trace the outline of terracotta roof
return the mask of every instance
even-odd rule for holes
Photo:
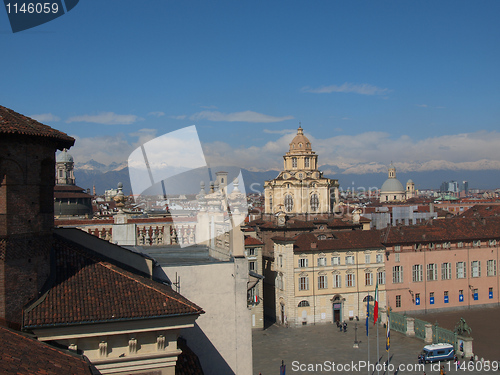
[[[438,242],[453,241],[466,241],[496,239],[500,239],[500,217],[478,218],[468,218],[456,217],[458,218],[441,219],[433,220],[424,225],[389,227],[383,230],[386,245],[387,244],[408,244]]]
[[[475,205],[459,215],[462,217],[469,217],[467,218],[476,217],[483,217],[500,216],[500,205],[498,204],[494,204],[486,205],[480,204],[482,205]]]
[[[58,148],[68,148],[74,145],[75,139],[64,133],[54,129],[35,120],[0,105],[0,133],[18,135],[22,135],[51,138],[58,141]]]
[[[74,354],[67,353],[19,333],[0,326],[0,342],[2,343],[0,347],[0,373],[5,374],[30,375],[44,375],[48,374],[55,375],[92,375],[91,365],[81,357]]]
[[[178,348],[182,350],[182,353],[178,356],[175,368],[175,375],[202,375],[204,374],[198,357],[188,346],[185,339],[179,336],[177,343]]]
[[[264,243],[257,239],[253,237],[249,236],[245,236],[245,246],[263,246],[264,244]]]
[[[179,294],[173,291],[171,287],[128,271],[104,260],[96,253],[82,246],[54,234],[55,267],[54,272],[54,283],[43,296],[25,309],[24,314],[24,326],[28,328],[104,322],[166,317],[182,315],[196,315],[204,313],[202,309]]]
[[[318,240],[314,234],[310,233],[306,233],[298,235],[292,239],[281,237],[273,237],[272,240],[276,242],[294,242],[294,252],[310,251],[349,250],[368,249],[383,248],[381,233],[382,232],[373,230],[374,231],[357,231],[335,232],[335,239]]]

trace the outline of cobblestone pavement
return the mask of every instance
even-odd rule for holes
[[[391,330],[390,364],[394,365],[394,369],[387,372],[383,368],[378,372],[373,368],[359,367],[369,360],[372,365],[377,364],[377,329],[370,323],[370,336],[368,341],[364,322],[359,321],[357,325],[357,338],[360,342],[358,348],[353,348],[355,337],[354,322],[349,322],[347,333],[340,332],[335,325],[313,325],[296,328],[287,328],[276,326],[272,326],[265,330],[253,332],[253,374],[258,375],[278,375],[282,359],[286,366],[286,374],[324,374],[328,373],[347,374],[392,375],[421,374],[439,374],[439,364],[426,364],[423,370],[414,366],[418,365],[417,357],[425,344],[422,340],[415,338],[410,338]],[[456,371],[454,362],[445,362],[445,370],[447,374],[486,374],[490,373],[499,374],[497,371],[481,369],[479,363],[472,365],[466,370]],[[387,364],[387,353],[385,349],[385,329],[380,325],[379,330],[379,344],[380,364]],[[335,363],[333,372],[331,362]],[[344,367],[349,364],[349,368]],[[368,358],[368,349],[370,353]]]

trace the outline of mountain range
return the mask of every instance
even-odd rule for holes
[[[186,172],[164,181],[166,193],[177,194],[197,194],[200,190],[200,182],[205,181],[205,191],[209,191],[209,180],[215,180],[215,173],[222,170],[228,172],[229,181],[233,180],[241,171],[245,184],[246,192],[260,192],[263,188],[264,181],[275,178],[279,172],[274,170],[262,171],[251,171],[234,167],[220,167],[212,169],[211,176],[206,169],[197,169]],[[453,170],[444,168],[429,171],[415,170],[411,171],[397,172],[397,177],[404,186],[409,179],[414,180],[416,189],[429,189],[438,190],[444,181],[469,181],[469,188],[488,189],[495,189],[500,187],[500,170]],[[95,184],[97,194],[103,194],[105,190],[117,187],[118,182],[122,182],[124,186],[123,190],[126,195],[132,192],[128,170],[126,162],[107,165],[91,160],[84,163],[75,163],[75,173],[76,183],[79,187],[92,189]],[[355,168],[351,165],[344,169],[338,166],[324,165],[320,167],[326,177],[338,179],[341,190],[364,188],[369,189],[379,188],[387,178],[387,167],[376,163],[369,163]],[[142,194],[162,194],[163,188],[158,184]],[[365,173],[358,173],[364,169]]]

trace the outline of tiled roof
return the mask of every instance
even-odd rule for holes
[[[171,287],[125,270],[104,260],[96,253],[82,246],[54,234],[55,265],[54,276],[54,283],[44,295],[25,310],[24,315],[24,326],[28,328],[116,321],[166,317],[182,315],[197,315],[203,313],[202,309],[179,294],[173,291]]]
[[[253,237],[249,236],[245,236],[245,246],[253,246],[251,245],[258,246],[263,246],[264,244],[264,243],[257,239]]]
[[[0,374],[6,374],[29,375],[66,375],[70,374],[75,375],[92,375],[91,365],[81,357],[73,354],[63,352],[53,347],[6,328],[0,326]]]
[[[294,242],[294,252],[311,251],[351,250],[383,248],[384,246],[381,241],[381,231],[373,231],[357,231],[335,232],[335,239],[318,240],[314,234],[310,233],[306,233],[298,235],[292,239],[281,237],[273,237],[272,240],[276,242]]]
[[[71,137],[64,133],[54,129],[35,120],[0,105],[0,134],[15,134],[51,138],[57,140],[61,144],[57,147],[64,147],[69,148],[74,144],[75,140]]]
[[[202,375],[204,374],[198,357],[188,346],[185,339],[179,336],[177,343],[178,348],[182,350],[182,353],[178,356],[175,368],[175,375]]]
[[[486,205],[480,204],[482,205],[476,205],[470,208],[461,214],[459,215],[462,217],[469,217],[467,218],[476,217],[481,217],[500,216],[500,205],[498,204],[494,204]]]
[[[345,232],[335,232],[335,239],[317,240],[315,236],[311,234],[304,234],[297,236],[297,240],[294,247],[294,251],[298,251],[311,250],[311,243],[316,241],[316,250],[320,251],[337,250],[351,250],[366,249],[379,248],[383,247],[381,240],[381,233],[378,231],[347,231]]]
[[[424,225],[389,227],[383,230],[385,241],[387,245],[396,244],[408,244],[438,242],[453,241],[466,241],[496,239],[500,239],[500,217],[478,218],[459,218],[439,219],[430,221]]]

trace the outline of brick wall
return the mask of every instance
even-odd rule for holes
[[[17,328],[22,319],[22,307],[36,297],[50,274],[50,252],[52,241],[53,215],[53,197],[55,153],[56,145],[52,141],[41,138],[2,135],[0,142],[0,321]]]

